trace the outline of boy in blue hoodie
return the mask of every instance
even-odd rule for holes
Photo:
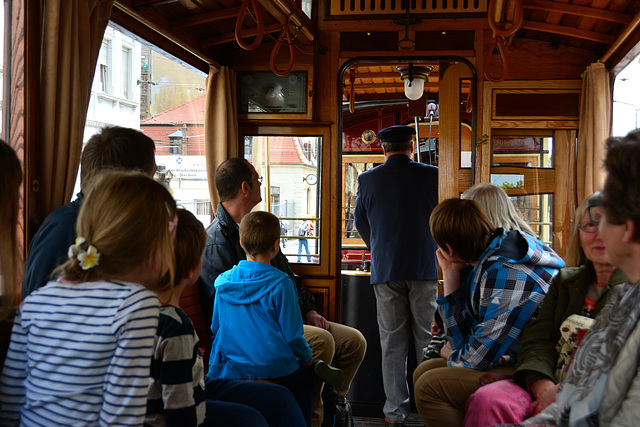
[[[295,283],[288,275],[269,264],[279,251],[280,225],[277,217],[267,212],[251,212],[242,219],[239,230],[241,244],[246,253],[247,259],[217,277],[214,284],[216,292],[212,322],[213,344],[207,377],[268,380],[285,386],[290,389],[297,401],[309,426],[311,421],[312,399],[312,371],[335,387],[345,380],[342,371],[330,367],[321,361],[313,362],[310,349],[303,335],[303,324],[298,303],[298,297]]]

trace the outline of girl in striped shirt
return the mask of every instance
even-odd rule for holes
[[[59,268],[62,274],[58,281],[52,282],[28,296],[18,311],[0,384],[0,425],[97,425],[122,426],[143,425],[146,408],[150,364],[158,318],[158,300],[153,291],[172,286],[174,268],[173,239],[177,222],[175,201],[163,185],[139,172],[104,172],[96,181],[84,200],[76,225],[76,243],[69,248],[69,260]]]

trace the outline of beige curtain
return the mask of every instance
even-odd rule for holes
[[[218,166],[226,159],[238,156],[238,130],[236,92],[234,74],[228,67],[216,67],[211,65],[206,84],[207,88],[207,100],[205,110],[205,150],[209,190],[213,210],[217,207],[219,199],[215,184],[215,172]]]
[[[43,142],[38,153],[40,192],[37,216],[41,220],[47,213],[71,200],[80,160],[85,122],[95,68],[104,32],[109,20],[114,0],[48,0],[43,2],[43,17],[41,61],[41,138]]]
[[[610,135],[610,129],[612,102],[610,91],[610,80],[608,72],[603,63],[595,63],[588,66],[582,76],[583,78],[576,167],[576,204],[594,192],[602,189],[602,185],[605,177],[602,165],[605,153],[604,142]]]

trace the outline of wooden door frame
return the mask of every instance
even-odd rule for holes
[[[490,182],[492,168],[492,148],[491,143],[494,129],[512,129],[518,133],[528,130],[544,129],[553,131],[554,145],[553,168],[530,168],[525,171],[536,184],[532,194],[553,193],[553,247],[561,256],[565,253],[571,233],[571,223],[575,205],[575,157],[576,141],[579,121],[577,117],[567,117],[560,119],[556,117],[514,117],[504,118],[496,115],[495,92],[532,93],[550,91],[572,93],[581,92],[582,84],[581,80],[545,80],[543,81],[509,81],[497,83],[485,82],[483,90],[483,111],[481,147],[478,163],[481,182]],[[499,170],[506,170],[503,166]]]

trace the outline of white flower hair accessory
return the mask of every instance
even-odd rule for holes
[[[82,245],[86,240],[85,238],[81,237],[77,237],[75,241],[75,244],[71,245],[68,250],[68,259],[72,259],[76,258],[78,254],[82,249],[80,245]]]
[[[86,242],[86,239],[80,236],[78,236],[75,241],[75,243],[69,247],[68,254],[69,259],[73,259],[75,258],[79,261],[80,267],[84,270],[88,270],[98,265],[101,254],[98,251],[93,245],[89,245],[86,251],[82,249],[81,245]]]

